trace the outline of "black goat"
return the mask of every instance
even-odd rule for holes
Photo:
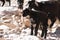
[[[32,11],[31,8],[35,8],[34,9],[38,10],[39,8],[35,5],[36,4],[32,2],[32,5],[30,4],[29,8],[23,11],[23,16],[25,16],[30,15],[31,19],[32,17],[35,22],[34,22],[36,25],[35,30],[35,34],[37,37],[37,32],[39,27],[40,21],[42,23],[45,34],[45,38],[46,38],[47,32],[47,25],[48,27],[47,20],[48,20],[47,13],[41,11],[37,12],[39,11],[35,12],[37,11]],[[33,35],[33,25],[31,28],[31,35]],[[36,8],[37,8],[38,9],[36,9]],[[33,21],[32,20],[32,22],[33,22]]]
[[[17,7],[23,9],[23,4],[24,0],[17,0],[19,7]]]
[[[48,26],[47,22],[49,18],[52,22],[50,26],[50,28],[51,28],[56,20],[56,18],[59,18],[60,17],[59,14],[59,8],[58,3],[59,5],[58,1],[55,1],[51,2],[53,1],[49,1],[39,2],[41,3],[36,2],[38,5],[38,6],[35,4],[35,1],[30,1],[29,4],[30,4],[28,9],[24,10],[23,12],[23,16],[31,15],[30,16],[32,19],[33,17],[33,21],[34,20],[36,25],[35,30],[35,35],[37,35],[37,33],[39,26],[40,22],[41,22],[43,26],[41,38],[42,37],[45,35],[44,39],[45,37],[46,39],[47,31],[47,26]],[[31,28],[31,35],[33,35],[33,25]],[[33,11],[32,8],[36,10],[37,11]]]
[[[3,2],[2,6],[4,6],[5,2],[5,0],[0,0],[1,1]],[[9,7],[11,5],[10,1],[11,2],[10,0],[6,0],[8,3],[9,1]]]

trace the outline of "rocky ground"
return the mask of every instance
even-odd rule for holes
[[[31,31],[30,27],[25,27],[25,26],[30,26],[30,22],[29,19],[27,19],[27,17],[23,17],[21,12],[20,12],[20,9],[18,9],[17,7],[0,7],[1,9],[0,9],[0,32],[2,32],[2,34],[0,33],[0,38],[1,38],[1,40],[7,39],[6,40],[41,40],[40,35],[36,37],[36,36],[33,35],[34,36],[30,35],[31,32],[30,31]],[[53,26],[53,28],[52,28],[52,32],[48,33],[47,38],[46,40],[60,40],[60,25],[58,25],[56,26],[56,23],[55,26]],[[41,34],[41,30],[39,30],[40,32],[39,33]],[[1,35],[3,35],[3,37],[1,37]],[[3,10],[1,11],[1,9]],[[44,38],[43,40],[45,40]],[[2,31],[3,28],[3,31]],[[56,22],[57,23],[57,22]],[[56,26],[56,27],[55,26]]]

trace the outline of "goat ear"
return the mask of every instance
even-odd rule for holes
[[[27,9],[26,8],[23,12],[23,16],[27,16],[29,14],[29,10]]]

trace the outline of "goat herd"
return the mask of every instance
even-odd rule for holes
[[[48,25],[51,29],[54,23],[55,23],[56,19],[59,19],[60,22],[60,2],[58,1],[47,1],[37,2],[34,0],[30,0],[32,1],[29,1],[27,5],[29,4],[29,7],[24,10],[23,11],[23,15],[25,18],[28,14],[30,17],[31,20],[32,18],[31,23],[32,23],[31,26],[31,35],[33,35],[33,31],[34,29],[33,24],[36,24],[35,28],[35,32],[34,35],[37,36],[37,33],[39,32],[37,32],[39,28],[39,25],[42,25],[42,32],[41,37],[47,38],[46,37],[47,33],[48,29],[47,31]],[[19,5],[20,6],[18,7],[23,9],[23,4],[24,6],[23,1],[24,0],[19,0],[17,1]],[[50,19],[51,23],[49,26],[48,22],[48,19]],[[2,7],[4,5],[5,1],[5,0],[0,0],[0,1],[4,2],[3,3]],[[7,1],[9,2],[9,6],[10,4],[10,0],[6,0]]]

